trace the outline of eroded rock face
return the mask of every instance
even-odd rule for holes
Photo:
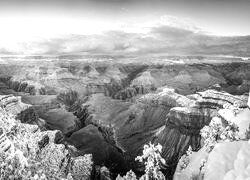
[[[166,125],[167,126],[175,125],[180,127],[181,128],[187,128],[188,131],[186,133],[185,129],[180,129],[180,133],[181,132],[185,134],[199,134],[199,130],[205,125],[209,124],[210,121],[212,116],[216,115],[215,114],[212,110],[208,109],[205,109],[197,107],[176,107],[172,108],[167,116]],[[189,129],[192,130],[194,131],[189,131]]]
[[[101,94],[92,95],[82,106],[87,107],[89,115],[86,121],[86,124],[93,124],[97,127],[108,126],[113,127],[114,134],[111,134],[115,141],[114,146],[118,148],[123,152],[122,156],[130,160],[126,161],[133,164],[127,166],[135,168],[134,158],[139,154],[140,154],[144,144],[157,138],[165,128],[166,121],[166,117],[172,107],[179,106],[195,106],[195,101],[189,99],[184,96],[177,93],[172,89],[166,87],[158,90],[156,93],[151,93],[144,95],[135,102],[135,103],[116,100]],[[82,143],[84,148],[94,152],[97,146],[103,144],[103,133],[101,133],[96,130],[96,132],[91,134],[100,134],[99,140],[93,140]],[[82,137],[89,137],[85,133],[88,128],[83,128],[83,129],[74,133],[70,138],[75,140],[75,145],[79,142],[84,140],[79,139]],[[196,121],[203,116],[201,111],[196,110],[196,118],[192,128],[195,128]],[[183,122],[183,127],[190,125]],[[101,154],[100,153],[97,157],[106,157]],[[161,137],[164,139],[169,135],[163,136]],[[192,120],[191,114],[187,114]],[[103,152],[99,150],[98,153]],[[205,114],[204,117],[209,115]],[[104,145],[108,146],[105,142]],[[110,152],[110,148],[107,148]],[[197,129],[200,128],[201,124]]]
[[[194,151],[198,151],[201,147],[201,142],[200,131],[204,126],[209,124],[212,118],[218,115],[219,108],[228,105],[232,106],[236,104],[240,107],[246,107],[246,97],[240,96],[234,96],[229,94],[225,92],[221,92],[214,90],[208,90],[203,92],[198,92],[197,94],[189,96],[189,101],[183,101],[186,102],[190,102],[190,98],[197,103],[187,103],[181,106],[185,107],[176,107],[172,108],[167,116],[166,125],[159,134],[155,137],[155,142],[162,144],[163,148],[163,156],[173,169],[169,168],[170,170],[169,175],[174,172],[176,163],[179,159],[187,150],[190,145]],[[245,121],[241,123],[245,124]],[[181,98],[176,98],[179,100]]]
[[[70,136],[72,133],[80,129],[81,128],[81,124],[77,117],[75,116],[70,112],[66,111],[67,110],[60,108],[56,108],[58,109],[52,109],[48,111],[43,115],[39,116],[46,121],[46,127],[49,129],[57,129],[62,131],[66,136]]]
[[[0,97],[0,107],[4,108],[6,111],[14,115],[16,115],[28,108],[30,106],[27,104],[25,104],[21,102],[21,97],[17,97],[12,95],[3,95],[1,96]]]
[[[221,83],[225,82],[225,78],[210,65],[170,65],[165,67],[164,66],[159,68],[157,67],[153,67],[144,72],[139,76],[133,80],[132,84],[149,85],[156,87],[161,87],[167,85],[173,88],[178,90],[179,93],[185,95],[193,93],[197,90],[217,83]]]
[[[185,153],[190,144],[195,149],[200,149],[200,137],[199,132],[202,127],[210,122],[211,118],[215,115],[217,111],[213,109],[199,107],[196,101],[188,98],[175,92],[175,90],[167,87],[158,89],[155,93],[150,93],[142,96],[134,103],[115,100],[100,94],[91,96],[82,106],[87,107],[89,115],[86,121],[87,124],[95,124],[95,126],[109,126],[113,127],[114,131],[115,146],[122,150],[125,156],[132,164],[128,166],[135,168],[134,158],[141,152],[144,144],[150,141],[162,143],[164,149],[163,154],[169,164],[171,164],[173,170],[179,158],[183,153]],[[91,143],[88,150],[93,151],[98,144],[104,143],[101,134],[99,140],[90,142],[101,142],[99,143]],[[86,135],[81,134],[80,131],[73,134],[80,136],[75,141],[76,145],[82,136],[86,137]],[[84,142],[85,146],[90,143]],[[96,134],[101,133],[96,130]],[[84,127],[81,131],[85,132]],[[74,135],[70,138],[74,139]],[[103,157],[101,155],[95,157]]]
[[[43,96],[23,95],[23,101],[34,105],[39,117],[43,117],[50,129],[60,129],[68,136],[68,140],[79,148],[82,154],[88,152],[94,154],[94,161],[107,164],[117,163],[115,168],[124,166],[124,157],[130,159],[126,162],[134,162],[134,157],[140,153],[144,144],[150,141],[163,143],[164,155],[171,167],[175,166],[177,160],[190,144],[195,150],[200,147],[198,130],[204,126],[218,109],[229,104],[239,103],[241,107],[247,107],[243,96],[233,96],[222,91],[236,90],[238,94],[242,94],[248,86],[249,79],[248,74],[249,66],[237,64],[220,64],[216,65],[206,64],[167,64],[158,65],[151,63],[144,65],[136,63],[84,62],[52,61],[44,63],[35,63],[0,67],[0,75],[11,75],[11,81],[10,85],[13,91],[33,92],[33,88],[28,86],[34,86],[36,90],[35,94],[55,94],[70,87],[81,95],[91,95],[86,101],[77,103],[67,108],[68,112],[53,104],[55,96]],[[43,135],[39,142],[39,148],[45,149],[50,143],[48,136]],[[36,116],[28,112],[27,121],[22,121],[30,123]],[[198,93],[194,95],[185,96],[205,89],[208,87],[215,89]],[[107,127],[113,131],[103,131]],[[58,157],[59,161],[65,154]],[[44,87],[40,92],[36,91]],[[218,85],[213,87],[214,83]]]
[[[84,151],[87,153],[93,153],[95,158],[105,158],[105,146],[103,137],[101,133],[99,132],[97,127],[93,125],[89,125],[83,128],[78,131],[74,132],[71,136],[69,140],[69,142],[79,149]],[[100,159],[95,160],[96,162],[100,162],[99,163],[104,161],[103,159],[99,160]]]
[[[146,104],[155,106],[154,105],[169,107],[174,107],[179,106],[183,107],[188,106],[186,107],[195,106],[195,101],[188,98],[175,92],[175,90],[171,88],[165,87],[161,87],[163,88],[159,88],[156,93],[149,93],[139,98],[137,101]]]
[[[3,92],[7,92],[5,93],[9,94],[8,91],[11,92],[12,89],[14,93],[16,93],[20,92],[32,95],[43,95],[47,94],[47,93],[44,87],[40,86],[38,87],[37,88],[35,84],[32,85],[32,83],[30,84],[24,80],[25,81],[18,81],[14,80],[10,77],[6,76],[8,77],[4,77],[0,78],[0,82],[4,85],[6,90]]]
[[[234,96],[230,94],[225,92],[221,92],[214,90],[205,90],[207,91],[197,93],[198,96],[196,96],[198,104],[202,107],[209,108],[223,108],[223,106],[228,105],[238,104],[240,108],[243,108],[247,106],[247,96],[244,97],[240,96]]]
[[[89,153],[93,154],[93,160],[95,164],[100,165],[104,164],[108,166],[112,171],[119,171],[121,172],[127,170],[126,167],[126,163],[124,159],[123,158],[122,153],[120,149],[108,142],[105,138],[109,137],[105,137],[103,133],[99,129],[99,128],[93,125],[88,125],[80,130],[73,133],[68,140],[70,144],[72,144],[80,150],[81,154],[84,153]]]
[[[38,105],[49,104],[53,103],[56,99],[56,95],[35,95],[37,96],[29,95],[22,95],[21,100],[24,103],[32,105]]]
[[[65,145],[59,144],[63,138],[62,132],[58,131],[40,131],[37,125],[23,124],[16,120],[7,112],[0,109],[0,122],[2,129],[2,133],[0,134],[5,134],[11,142],[14,149],[21,151],[25,158],[30,162],[30,158],[40,163],[41,167],[46,173],[47,178],[51,178],[55,176],[55,174],[59,177],[66,177],[70,172],[74,179],[91,179],[92,164],[93,166],[92,157],[89,155],[85,155],[77,157],[72,156],[72,155]]]
[[[208,109],[195,108],[185,107],[176,107],[171,109],[167,117],[166,124],[164,128],[157,136],[155,140],[156,143],[160,143],[163,147],[163,152],[162,154],[166,161],[169,167],[168,166],[167,172],[170,177],[173,172],[174,174],[175,167],[179,159],[187,150],[190,145],[194,150],[198,150],[200,147],[200,142],[201,138],[199,133],[201,128],[209,123],[212,117],[213,112]]]
[[[233,135],[235,139],[218,140],[213,149],[209,149],[208,147],[204,146],[197,152],[193,152],[186,160],[186,166],[183,170],[183,165],[184,161],[179,162],[174,176],[174,180],[183,180],[202,179],[200,180],[225,179],[233,180],[240,179],[248,179],[250,176],[249,171],[249,167],[250,159],[249,161],[250,146],[249,135],[250,113],[249,108],[239,108],[239,106],[235,106],[231,105],[224,109],[220,109],[218,112],[217,123],[219,123],[222,127],[227,125],[233,123],[237,126],[237,134]],[[227,98],[230,100],[226,103],[230,102],[231,98]],[[242,105],[239,102],[238,105]]]

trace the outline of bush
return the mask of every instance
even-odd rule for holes
[[[129,172],[128,171],[126,175],[122,177],[119,175],[117,176],[116,180],[137,180],[137,178],[135,174],[131,169]]]
[[[249,140],[250,138],[250,124],[249,127],[245,134],[246,134],[246,139]]]
[[[180,163],[179,169],[180,171],[185,169],[188,165],[190,161],[190,156],[193,152],[191,147],[190,145],[186,153],[186,154],[183,155],[179,161]]]
[[[200,132],[201,135],[204,140],[204,145],[207,147],[208,151],[211,151],[215,145],[217,143],[221,141],[232,141],[239,140],[239,130],[238,126],[234,123],[230,122],[223,124],[221,119],[218,117],[214,117],[216,118],[213,118],[209,125],[202,128]]]
[[[149,179],[166,179],[160,170],[163,164],[164,165],[166,164],[165,159],[161,158],[162,146],[159,144],[156,146],[150,142],[149,144],[144,145],[143,154],[142,156],[137,156],[135,160],[140,161],[138,162],[143,162],[145,166],[145,173],[142,177],[144,180],[144,178]]]
[[[67,178],[60,177],[57,173],[53,172],[52,173],[50,169],[46,169],[36,158],[36,154],[29,154],[29,157],[26,158],[20,150],[16,150],[13,155],[7,152],[3,153],[4,152],[0,153],[0,179],[3,180],[71,180],[73,179],[71,175],[72,174],[68,174]]]
[[[160,171],[164,164],[165,165],[166,164],[165,159],[164,159],[161,157],[162,147],[160,144],[156,145],[156,146],[150,142],[149,144],[145,144],[144,147],[142,156],[137,156],[135,159],[135,160],[145,164],[145,174],[138,180],[165,180],[165,177],[161,171]],[[131,170],[130,170],[126,175],[122,177],[119,175],[117,176],[116,180],[137,180],[135,173]]]

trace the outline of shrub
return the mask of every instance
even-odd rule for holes
[[[145,174],[138,180],[165,180],[165,177],[161,171],[160,171],[164,164],[165,165],[166,164],[165,159],[164,159],[161,157],[162,147],[160,144],[156,145],[156,146],[150,142],[149,144],[145,144],[144,146],[143,153],[141,156],[137,156],[135,159],[135,160],[145,164]],[[126,175],[122,177],[119,174],[116,179],[117,180],[137,180],[135,173],[131,170],[130,170]]]
[[[23,123],[27,123],[34,124],[38,121],[39,117],[34,107],[30,107],[25,110],[19,113],[16,118],[20,120]]]
[[[117,180],[137,180],[137,178],[135,174],[131,169],[129,172],[128,171],[126,175],[122,177],[119,175],[118,176],[116,179]]]
[[[186,154],[183,155],[179,161],[180,163],[179,169],[180,167],[179,171],[180,169],[180,171],[185,169],[188,165],[190,161],[190,156],[193,152],[191,147],[190,145],[186,153]]]
[[[143,153],[142,156],[137,156],[135,160],[139,161],[140,162],[144,162],[145,168],[145,173],[142,178],[151,179],[166,179],[160,170],[163,164],[164,165],[166,164],[165,159],[161,158],[162,146],[159,144],[155,146],[151,142],[148,144],[144,145]]]
[[[218,117],[214,117],[216,118],[213,118],[209,125],[202,128],[200,132],[201,135],[204,140],[204,145],[207,147],[208,151],[211,151],[215,145],[217,143],[221,141],[232,141],[239,140],[239,130],[238,126],[234,123],[230,122],[223,124],[220,118]]]
[[[249,127],[245,134],[246,135],[246,139],[249,140],[250,138],[250,124]]]
[[[73,179],[71,175],[72,174],[68,174],[66,179],[62,177],[61,177],[55,172],[53,172],[45,167],[36,159],[36,155],[35,154],[31,154],[26,158],[21,151],[17,150],[14,154],[4,153],[0,153],[0,179],[3,180],[60,180],[71,180]]]

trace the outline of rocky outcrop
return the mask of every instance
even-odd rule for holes
[[[167,170],[168,176],[171,177],[174,172],[176,166],[179,159],[187,150],[190,145],[194,150],[198,150],[201,146],[200,142],[201,138],[199,133],[201,128],[209,123],[212,117],[212,112],[208,109],[197,108],[181,107],[176,107],[171,109],[167,117],[166,124],[164,128],[157,135],[155,139],[155,143],[160,143],[163,147],[163,151],[162,155],[166,160],[167,166],[168,166]]]
[[[12,95],[4,95],[0,96],[0,107],[5,109],[6,111],[12,113],[10,114],[16,115],[22,111],[23,111],[29,107],[29,105],[27,104],[22,103],[21,101],[21,97],[17,97]]]
[[[185,96],[178,94],[174,89],[167,87],[161,87],[163,88],[159,88],[156,93],[149,93],[139,98],[137,101],[138,102],[149,105],[156,106],[173,107],[179,106],[184,107],[188,107],[195,106],[195,101],[190,99]]]
[[[24,103],[32,105],[37,105],[35,106],[46,104],[50,104],[54,103],[54,102],[56,99],[56,95],[34,95],[36,96],[30,95],[22,95],[21,100]]]
[[[109,167],[110,170],[114,172],[121,172],[127,170],[126,167],[125,161],[119,148],[113,145],[104,138],[108,138],[99,130],[99,128],[93,125],[89,125],[73,133],[68,140],[69,143],[72,144],[79,149],[81,153],[89,153],[93,154],[93,160],[95,164],[100,165],[104,164]]]
[[[88,99],[82,106],[86,108],[89,115],[86,120],[86,124],[93,124],[97,127],[108,126],[113,127],[114,133],[107,136],[112,136],[115,142],[113,145],[120,150],[124,153],[122,155],[119,150],[120,156],[125,157],[127,163],[132,163],[127,166],[135,168],[134,158],[140,153],[144,144],[157,138],[165,128],[166,121],[166,116],[171,108],[177,106],[195,106],[195,101],[189,99],[184,96],[177,93],[172,89],[166,87],[158,90],[157,92],[144,95],[134,103],[115,100],[101,94],[92,95]],[[103,144],[102,139],[103,133],[101,133],[100,142],[96,140],[92,143],[82,142],[83,146],[94,153],[97,145]],[[76,144],[81,141],[79,137],[88,137],[84,132],[88,129],[84,128],[83,129],[74,133],[70,138],[80,140],[73,140]],[[201,110],[196,110],[199,112],[196,121],[200,118],[203,117]],[[95,157],[108,157],[103,155],[99,155]],[[111,152],[108,153],[113,153],[110,148],[106,148]],[[96,134],[101,132],[96,130]],[[188,126],[184,123],[183,127]],[[195,129],[196,122],[193,125]],[[98,153],[103,152],[99,150]],[[206,113],[204,116],[208,116]],[[105,148],[100,148],[104,150]]]
[[[35,124],[37,121],[38,123],[39,117],[36,111],[33,107],[30,107],[21,112],[17,115],[17,119],[19,119],[22,123]]]
[[[113,95],[113,98],[116,99],[124,100],[129,99],[137,95],[138,94],[135,88],[131,87],[129,87],[124,89],[120,91],[119,91]]]
[[[9,81],[9,84],[2,83],[3,88],[11,86],[12,91],[20,91],[23,102],[34,105],[33,107],[20,113],[18,118],[23,122],[31,124],[38,124],[42,118],[47,129],[58,129],[62,130],[68,141],[79,148],[81,154],[94,153],[94,161],[101,166],[105,164],[113,173],[127,167],[140,170],[134,162],[134,158],[141,152],[144,144],[150,141],[163,144],[164,156],[167,160],[171,172],[174,168],[178,159],[190,145],[196,150],[200,148],[199,135],[199,129],[211,120],[209,119],[216,114],[219,108],[230,105],[239,104],[239,107],[246,107],[245,96],[234,96],[223,91],[236,92],[241,95],[248,86],[249,65],[238,63],[234,64],[226,63],[225,64],[195,61],[195,63],[177,64],[164,61],[157,61],[144,63],[132,61],[123,63],[119,58],[114,61],[73,61],[66,59],[62,61],[28,62],[0,66],[0,72],[3,82]],[[35,96],[29,94],[56,94],[69,88],[79,94],[78,99],[68,103],[59,103],[54,96],[41,95]],[[44,136],[39,142],[39,147],[46,148],[50,138]],[[90,95],[82,101],[81,96]],[[32,87],[28,88],[29,85],[35,87],[34,93]],[[3,78],[11,76],[11,83],[8,78]],[[212,90],[205,91],[209,86]],[[6,109],[13,106],[6,105]]]
[[[203,180],[222,179],[234,180],[239,179],[247,179],[250,177],[249,170],[249,166],[250,162],[249,158],[250,148],[249,134],[250,122],[250,110],[247,108],[239,108],[239,106],[232,105],[218,111],[218,116],[212,123],[212,124],[216,123],[216,126],[210,124],[208,128],[213,128],[211,132],[213,133],[217,132],[216,127],[224,128],[229,136],[229,139],[224,139],[225,133],[223,134],[222,139],[217,139],[215,143],[212,148],[205,145],[200,149],[196,152],[192,152],[192,154],[186,157],[182,157],[182,158],[179,162],[174,176],[174,180],[186,180],[199,179]],[[233,124],[237,129],[236,133],[233,133],[233,129],[228,128],[228,124]],[[212,135],[220,137],[222,136],[218,134]],[[213,143],[212,140],[208,140],[208,142]],[[209,133],[208,129],[205,133]],[[231,98],[228,98],[230,103]]]
[[[114,132],[115,146],[122,150],[126,158],[133,163],[135,158],[141,151],[145,143],[152,141],[163,143],[166,148],[164,152],[165,157],[172,163],[177,161],[178,158],[185,152],[186,148],[190,145],[197,149],[200,147],[199,139],[200,141],[199,130],[206,124],[208,124],[212,116],[213,110],[203,108],[199,108],[195,101],[188,98],[175,92],[175,90],[167,87],[163,88],[159,88],[155,93],[149,93],[137,99],[135,103],[126,102],[112,99],[109,97],[98,94],[90,96],[86,102],[81,105],[87,109],[88,115],[86,120],[86,124],[93,124],[98,127],[105,126],[109,126],[114,127]],[[99,141],[95,140],[93,145],[83,141],[82,146],[84,150],[88,147],[89,152],[95,152],[97,144],[103,144],[103,133]],[[70,138],[77,144],[81,140],[73,140],[88,136],[83,134],[89,128],[83,128],[83,129],[74,133]],[[97,154],[103,152],[98,150],[96,157],[105,157],[104,155]],[[176,149],[169,150],[172,145],[177,146]],[[166,121],[166,115],[169,114],[167,124]],[[172,108],[176,106],[183,106],[178,108]],[[96,135],[101,132],[96,130]]]
[[[10,150],[13,146],[13,144],[9,139],[4,132],[2,128],[0,128],[0,153],[4,153],[5,152],[10,151]]]
[[[110,93],[110,89],[108,87],[106,91],[105,90],[105,95],[110,96],[115,99],[123,100],[127,100],[132,98],[136,96],[136,95],[145,94],[153,91],[157,89],[155,88],[150,86],[146,86],[140,85],[142,86],[134,85],[133,86],[127,87],[123,89],[123,88],[119,86],[114,90],[114,88]]]
[[[27,82],[17,81],[12,80],[10,77],[5,77],[7,78],[2,77],[4,78],[0,78],[0,82],[4,84],[5,84],[6,88],[13,90],[16,92],[21,92],[26,93],[32,95],[41,94],[39,95],[44,95],[46,94],[46,90],[42,87],[38,89],[33,85],[29,85]]]
[[[241,79],[240,83],[242,84],[238,85],[227,85],[227,84],[221,89],[231,94],[236,95],[241,95],[248,92],[248,91],[250,87],[250,80],[243,79]]]
[[[13,153],[18,152],[22,153],[23,158],[27,160],[28,166],[23,168],[31,168],[31,175],[35,175],[36,173],[43,172],[47,178],[51,179],[58,178],[66,178],[69,174],[75,179],[81,179],[83,180],[91,178],[91,173],[93,164],[91,155],[86,155],[75,157],[71,152],[71,150],[61,143],[63,139],[63,134],[59,131],[40,131],[37,125],[23,124],[16,120],[8,113],[2,109],[0,109],[1,138],[3,135],[8,138],[14,148]],[[0,145],[4,144],[2,140]],[[8,142],[6,139],[4,142]],[[4,153],[3,151],[0,153]]]
[[[213,90],[207,90],[203,92],[198,92],[195,97],[199,105],[199,106],[207,108],[223,108],[223,106],[231,105],[236,104],[241,108],[243,108],[247,106],[247,96],[234,96],[230,94],[225,92],[221,92]]]
[[[166,124],[157,135],[154,139],[154,142],[159,143],[163,146],[163,156],[166,160],[168,165],[167,172],[170,176],[174,173],[177,163],[179,159],[187,150],[190,145],[194,151],[198,151],[201,147],[201,140],[200,131],[204,126],[209,124],[212,118],[218,115],[219,108],[228,105],[232,106],[236,104],[241,108],[246,106],[246,98],[242,96],[234,96],[229,94],[225,92],[221,92],[214,90],[209,90],[202,92],[198,92],[197,94],[188,96],[189,97],[183,97],[174,92],[169,90],[167,95],[161,96],[166,98],[167,101],[163,101],[162,99],[155,99],[155,104],[161,104],[166,105],[171,104],[175,106],[183,106],[181,107],[175,107],[171,109],[167,116]],[[171,102],[174,98],[175,97],[175,103]],[[245,122],[242,122],[242,127],[244,126]]]
[[[224,83],[225,81],[224,77],[217,71],[215,70],[213,66],[207,65],[196,64],[192,65],[171,65],[159,67],[155,67],[153,66],[146,71],[140,74],[137,78],[133,80],[132,84],[139,85],[145,85],[143,86],[150,85],[156,87],[156,88],[168,85],[169,86],[177,90],[180,94],[185,95],[193,93],[198,90],[200,90],[217,83]]]
[[[198,90],[203,90],[215,84],[222,84],[240,86],[245,86],[247,81],[249,81],[249,63],[237,62],[232,63],[224,61],[220,63],[212,61],[206,61],[206,64],[201,61],[194,60],[191,58],[187,64],[166,63],[166,59],[160,61],[156,58],[151,62],[143,63],[128,59],[122,60],[118,59],[115,61],[110,61],[106,59],[102,61],[96,61],[90,62],[86,59],[83,61],[69,61],[64,59],[60,62],[56,61],[23,61],[18,64],[14,61],[7,64],[2,64],[0,68],[0,81],[4,82],[11,81],[10,85],[16,90],[33,94],[56,94],[62,90],[70,88],[84,95],[96,93],[104,93],[112,97],[121,90],[124,97],[127,91],[126,88],[132,88],[136,87],[137,92],[146,92],[151,88],[157,88],[167,85],[177,90],[180,94],[185,95],[194,93]],[[243,87],[238,90],[244,94]],[[33,87],[25,88],[26,84]],[[120,98],[121,95],[116,96]]]

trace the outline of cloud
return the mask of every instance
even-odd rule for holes
[[[153,23],[148,29],[147,33],[129,32],[121,29],[119,30],[112,30],[104,32],[100,34],[84,35],[77,34],[73,35],[62,35],[57,37],[45,38],[41,38],[26,42],[20,42],[16,44],[0,44],[0,54],[73,54],[77,53],[100,54],[133,54],[137,55],[159,53],[182,55],[180,54],[216,54],[239,55],[250,55],[250,37],[221,37],[208,35],[193,25],[189,25],[188,20],[182,21],[172,17],[164,16],[159,23]]]

